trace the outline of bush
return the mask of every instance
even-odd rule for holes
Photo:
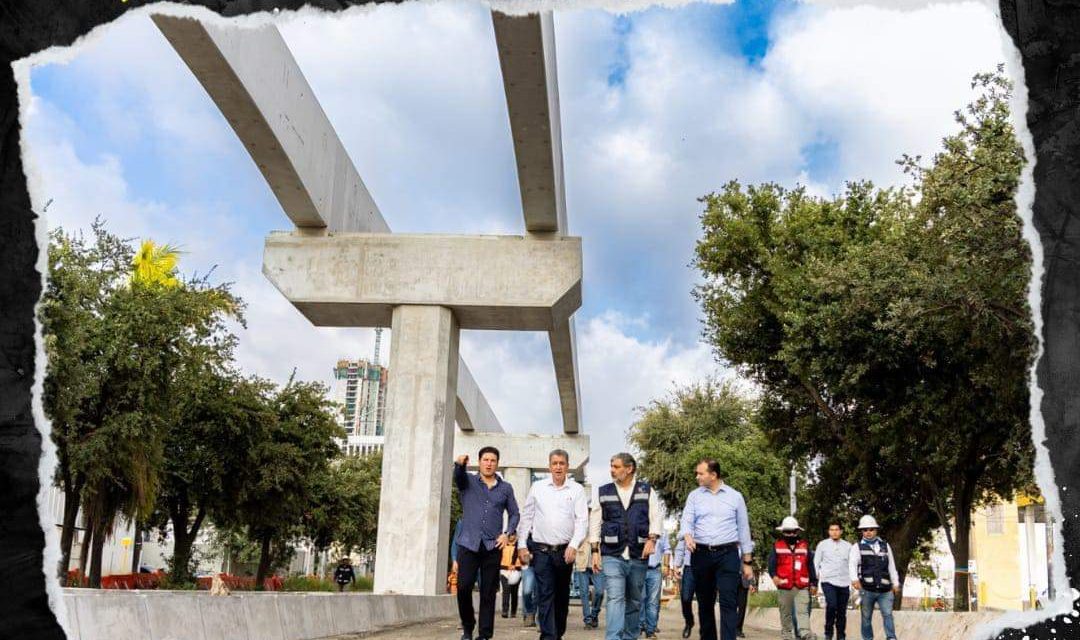
[[[351,585],[350,590],[360,592],[369,592],[373,591],[373,576],[357,576],[356,582]]]

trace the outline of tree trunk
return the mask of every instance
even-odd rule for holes
[[[101,584],[102,560],[103,548],[106,535],[104,522],[95,522],[94,529],[91,554],[91,564],[89,580],[89,586],[92,588],[100,588]]]
[[[901,586],[905,582],[911,557],[915,549],[919,537],[935,516],[926,503],[921,503],[911,509],[904,524],[886,537],[892,549]],[[894,609],[902,609],[902,598],[896,600]]]
[[[89,571],[89,561],[90,547],[93,536],[93,527],[84,515],[83,522],[83,528],[84,534],[80,549],[79,566],[81,578],[85,579]]]
[[[264,582],[268,574],[271,561],[271,536],[265,533],[261,538],[261,543],[260,558],[256,578],[255,590],[263,590],[264,586]]]
[[[961,500],[957,502],[967,502],[966,506],[958,503],[954,517],[955,526],[954,537],[954,543],[951,549],[955,567],[962,568],[966,571],[955,571],[954,576],[954,611],[970,611],[970,544],[971,522],[971,506],[970,501]]]
[[[173,580],[183,583],[194,582],[191,573],[191,565],[192,549],[205,516],[205,510],[200,508],[188,530],[189,524],[187,520],[188,512],[185,508],[171,509],[171,519],[173,527],[174,541],[172,562]]]
[[[139,573],[141,552],[142,548],[143,530],[141,524],[136,521],[133,534],[132,555],[131,568],[130,573],[135,574]]]
[[[62,525],[61,546],[61,557],[58,567],[58,577],[62,583],[66,585],[68,568],[71,562],[71,554],[77,523],[77,518],[79,510],[79,499],[80,489],[65,482],[64,493],[64,508]]]

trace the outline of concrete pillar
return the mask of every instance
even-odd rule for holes
[[[513,488],[514,492],[519,508],[523,506],[528,494],[532,481],[532,470],[528,468],[511,467],[503,470],[503,479],[509,483]]]
[[[450,489],[458,364],[459,326],[452,312],[443,306],[406,305],[394,308],[392,316],[391,374],[387,391],[386,424],[386,442],[384,447],[374,591],[382,594],[435,595],[445,592],[449,539]]]

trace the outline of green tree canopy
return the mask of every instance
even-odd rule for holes
[[[942,151],[925,167],[917,157],[900,161],[915,183],[912,189],[875,189],[870,183],[851,183],[839,198],[821,199],[771,184],[748,187],[729,182],[722,192],[706,196],[696,263],[707,281],[696,292],[705,313],[707,338],[720,357],[738,366],[762,388],[762,424],[773,442],[810,462],[816,479],[812,492],[817,514],[852,518],[861,512],[874,513],[891,539],[903,575],[909,557],[933,527],[944,524],[957,566],[967,567],[971,509],[981,500],[1010,493],[1030,478],[1031,452],[1027,382],[1034,344],[1026,297],[1031,262],[1013,200],[1023,159],[1008,117],[1009,82],[999,73],[976,76],[977,98],[956,116],[960,131],[944,140]],[[958,573],[957,606],[967,606],[967,581]]]

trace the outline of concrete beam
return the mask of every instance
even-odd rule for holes
[[[493,446],[500,450],[500,468],[525,468],[544,472],[548,467],[548,454],[555,449],[563,449],[569,453],[571,472],[584,469],[589,460],[590,450],[590,441],[588,435],[540,435],[509,433],[482,433],[458,431],[455,435],[453,447],[455,459],[461,455],[469,455],[471,463],[476,463],[478,450],[485,446]]]
[[[337,234],[313,237],[277,232],[266,239],[263,273],[316,326],[386,326],[393,308],[400,305],[436,305],[450,308],[463,329],[552,331],[560,327],[581,304],[581,239],[566,237],[545,241],[513,236],[464,236],[392,234]]]
[[[457,384],[456,420],[459,428],[465,431],[492,432],[503,432],[503,428],[465,363],[463,359],[459,359],[459,366]]]
[[[289,218],[299,227],[358,232],[389,232],[389,228],[355,168],[337,134],[276,27],[272,25],[246,29],[219,26],[184,17],[153,15],[152,19],[209,94],[245,146]]]
[[[530,233],[552,233],[563,235],[567,233],[567,227],[560,120],[553,19],[551,12],[521,16],[510,16],[493,11],[492,16],[513,139],[525,226]]]
[[[576,335],[573,316],[549,331],[549,335],[557,386],[559,393],[564,432],[570,434],[578,433],[580,429],[580,391],[576,352]]]
[[[391,231],[277,28],[272,25],[254,29],[229,28],[207,24],[196,19],[154,14],[153,21],[210,96],[253,159],[287,216],[299,228],[335,231],[383,233]],[[470,375],[459,388],[467,396],[458,400],[459,420],[486,425],[484,429],[502,431],[501,425]],[[459,369],[469,371],[462,359]]]

